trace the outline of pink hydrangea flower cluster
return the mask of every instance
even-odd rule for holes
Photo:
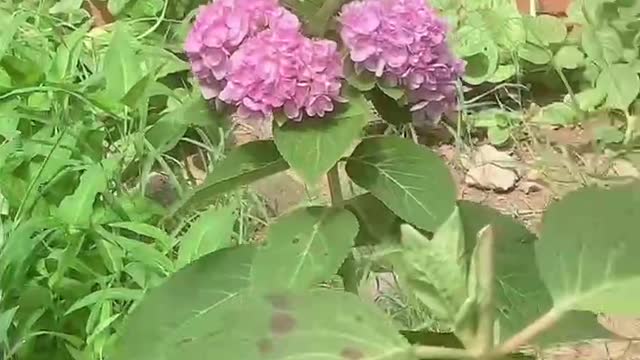
[[[288,118],[298,121],[305,115],[321,117],[334,109],[334,101],[344,101],[340,96],[342,73],[342,61],[335,42],[321,39],[309,39],[302,34],[300,23],[296,16],[269,0],[218,0],[203,9],[185,46],[192,64],[193,71],[198,78],[206,98],[215,98],[237,107],[237,115],[244,119],[272,119],[275,111],[283,111]],[[210,40],[209,30],[218,23],[222,23],[227,29],[224,41]],[[202,15],[224,7],[219,3],[230,4],[230,13],[216,10],[220,17]],[[239,33],[243,34],[242,40],[237,41]],[[243,14],[235,16],[236,12]]]
[[[464,73],[464,63],[454,57],[446,41],[447,31],[446,23],[426,4],[425,0],[366,0],[351,2],[344,6],[340,15],[341,35],[357,71],[371,71],[388,86],[397,86],[406,89],[415,120],[432,119],[438,120],[442,114],[453,109],[456,104],[456,81]]]
[[[277,0],[218,0],[201,8],[191,30],[186,39],[185,50],[191,64],[193,72],[199,80],[204,97],[210,99],[217,97],[224,86],[229,67],[229,57],[242,43],[245,39],[265,29],[273,13],[279,9]]]

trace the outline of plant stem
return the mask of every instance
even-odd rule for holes
[[[481,230],[478,235],[478,270],[479,302],[479,319],[476,345],[478,353],[484,356],[492,350],[494,345],[495,302],[494,300],[495,294],[495,239],[492,227],[489,225]]]
[[[336,164],[331,168],[327,174],[327,179],[330,192],[331,202],[333,206],[340,206],[344,200],[342,190],[338,165]]]
[[[581,108],[576,96],[568,80],[561,69],[556,65],[554,63],[554,68],[559,76],[565,87],[571,99],[572,106],[574,110],[580,117],[579,121],[584,121],[586,117],[585,112]]]
[[[536,337],[550,328],[561,319],[565,312],[556,307],[552,308],[552,309],[515,335],[503,343],[497,350],[494,355],[496,357],[505,356],[516,351],[521,347],[531,342]]]
[[[357,267],[355,259],[352,253],[349,253],[343,264],[337,273],[342,277],[344,290],[356,294],[358,293],[359,283],[357,272]],[[338,165],[338,163],[331,168],[327,174],[327,179],[329,188],[332,206],[341,206],[344,200],[342,190]]]
[[[460,360],[465,359],[472,359],[473,355],[466,350],[462,349],[448,348],[444,347],[432,346],[416,346],[413,351],[416,357],[422,359],[456,359]]]
[[[629,146],[634,139],[635,133],[635,128],[637,125],[637,118],[635,115],[631,115],[628,111],[625,111],[626,123],[627,127],[626,129],[624,138],[623,143],[625,146]]]

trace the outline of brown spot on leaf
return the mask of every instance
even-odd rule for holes
[[[355,348],[351,347],[346,347],[341,351],[340,355],[343,359],[348,360],[358,360],[362,359],[365,356],[363,352]]]
[[[293,316],[287,313],[279,312],[273,315],[271,319],[271,329],[275,335],[284,335],[292,331],[296,325],[296,321]]]
[[[267,355],[272,352],[273,352],[274,348],[274,346],[273,341],[267,338],[261,338],[257,343],[258,350],[261,355]]]
[[[291,304],[290,300],[286,295],[280,294],[272,294],[267,296],[266,297],[267,300],[275,309],[280,310],[290,310],[291,308]]]

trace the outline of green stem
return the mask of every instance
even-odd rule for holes
[[[637,125],[637,116],[633,115],[630,115],[629,112],[625,112],[626,122],[626,129],[624,138],[623,143],[625,146],[629,146],[634,139],[635,135],[635,129]]]
[[[478,233],[478,256],[477,268],[479,292],[479,318],[476,347],[479,355],[483,358],[491,351],[494,345],[495,302],[495,250],[495,242],[493,230],[491,226],[487,226]]]
[[[581,108],[576,96],[568,80],[561,69],[556,65],[554,63],[554,68],[559,76],[565,87],[571,99],[572,105],[575,111],[580,117],[579,121],[584,121],[586,117],[585,112]]]
[[[342,277],[345,291],[357,294],[359,286],[359,281],[357,273],[357,265],[354,257],[352,253],[349,253],[343,264],[337,273]],[[336,164],[331,168],[327,174],[327,179],[330,192],[331,202],[333,206],[341,206],[344,201],[338,165]]]
[[[416,346],[413,351],[416,357],[420,359],[454,359],[459,360],[466,359],[470,359],[474,358],[473,355],[466,350],[462,349],[448,348],[444,347],[430,346]]]

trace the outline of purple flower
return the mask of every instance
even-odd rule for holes
[[[350,53],[350,58],[354,62],[356,71],[368,71],[374,73],[385,85],[401,87],[407,90],[407,96],[414,112],[414,119],[419,120],[426,118],[439,119],[442,114],[453,109],[456,104],[456,81],[464,73],[464,63],[453,56],[446,41],[447,31],[446,23],[438,17],[434,10],[427,6],[424,0],[366,0],[347,3],[340,14],[341,36]]]
[[[192,70],[198,79],[201,86],[204,97],[210,99],[217,97],[225,84],[225,78],[229,69],[229,57],[241,44],[246,38],[255,34],[267,27],[270,17],[280,9],[276,0],[217,0],[211,4],[202,6],[193,26],[186,39],[185,50],[191,63]]]
[[[342,101],[340,94],[342,74],[342,62],[335,42],[327,40],[312,40],[302,35],[298,19],[286,10],[280,9],[270,17],[268,28],[248,39],[232,54],[228,73],[226,77],[227,82],[218,99],[237,106],[237,114],[240,118],[259,120],[272,119],[274,112],[282,110],[288,118],[298,121],[302,119],[303,113],[312,117],[316,116],[321,117],[334,109],[334,101]]]

